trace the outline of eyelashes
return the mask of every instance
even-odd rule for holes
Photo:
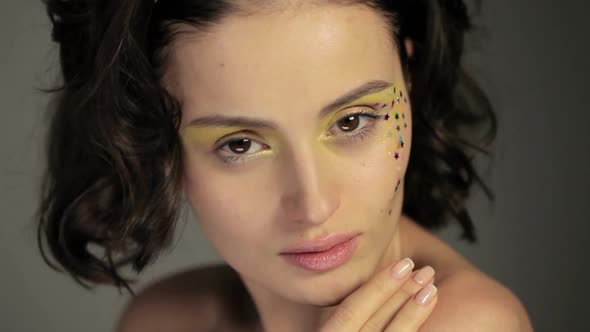
[[[214,149],[214,153],[220,158],[223,163],[232,166],[237,166],[245,164],[248,160],[257,158],[261,153],[256,150],[259,147],[263,151],[269,148],[269,146],[248,137],[238,137],[227,140]],[[335,122],[332,126],[338,131],[345,132],[337,126],[343,121],[354,121],[358,120],[361,124],[345,134],[341,135],[330,133],[331,138],[340,136],[342,138],[335,138],[335,140],[342,141],[353,144],[363,141],[372,134],[377,125],[377,121],[384,117],[375,111],[360,110],[346,115]],[[254,153],[246,154],[253,146],[256,151]],[[240,153],[234,152],[230,147],[232,147]],[[229,154],[224,156],[222,152]],[[330,129],[331,132],[334,130]]]
[[[232,166],[236,166],[244,163],[248,160],[256,157],[257,153],[249,154],[242,156],[236,154],[227,156],[219,155],[219,151],[229,151],[224,149],[225,147],[229,147],[230,144],[238,142],[239,143],[245,143],[246,147],[242,147],[241,150],[248,151],[254,142],[255,145],[259,145],[264,148],[268,148],[268,145],[260,143],[256,141],[246,137],[243,138],[233,139],[215,149],[216,154],[218,154],[221,159],[224,163]],[[230,149],[229,153],[233,153]]]
[[[352,118],[364,119],[369,124],[362,126],[360,130],[355,130],[350,134],[343,135],[346,140],[350,142],[358,142],[363,140],[368,137],[371,132],[375,129],[377,119],[378,120],[384,117],[374,112],[370,112],[362,110],[347,115],[340,119],[334,124],[337,124],[344,119],[349,120]]]

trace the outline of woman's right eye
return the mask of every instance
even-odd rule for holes
[[[231,155],[218,154],[224,163],[228,164],[233,166],[239,163],[243,163],[247,160],[251,158],[258,152],[268,147],[268,146],[246,137],[241,138],[233,139],[227,141],[215,150],[218,152],[225,152]],[[262,147],[260,149],[256,149],[253,153],[245,154],[251,149],[253,145]]]

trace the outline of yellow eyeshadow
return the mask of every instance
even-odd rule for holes
[[[366,95],[362,97],[352,101],[342,106],[339,111],[333,113],[321,122],[322,124],[321,128],[327,127],[328,124],[334,122],[335,118],[339,118],[343,110],[352,106],[360,105],[364,104],[370,106],[374,104],[379,104],[375,108],[379,111],[383,105],[388,106],[394,98],[395,93],[399,92],[399,89],[393,84],[385,88],[372,94]]]
[[[321,120],[319,131],[325,131],[335,121],[341,116],[343,111],[352,106],[363,105],[374,106],[378,111],[390,105],[395,96],[400,93],[399,87],[393,84],[386,88],[374,93],[361,97],[340,107],[338,111],[332,113],[328,116]],[[200,126],[198,127],[192,126],[188,126],[181,130],[181,136],[185,144],[194,143],[201,145],[207,148],[211,148],[219,140],[226,135],[235,133],[234,137],[241,137],[240,131],[250,129],[246,127],[222,127],[224,128]],[[276,134],[273,130],[265,129],[256,129],[262,136],[272,138]],[[256,135],[249,133],[245,133],[242,135],[255,139]],[[273,142],[264,142],[268,144]]]
[[[345,105],[344,108],[351,106],[353,104],[369,104],[380,103],[380,105],[389,104],[394,97],[394,91],[398,91],[400,90],[394,86],[396,85],[390,85],[390,86],[380,91],[367,95],[355,100],[352,102]]]

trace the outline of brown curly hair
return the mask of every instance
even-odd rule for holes
[[[56,262],[84,286],[87,282],[108,283],[131,290],[128,279],[122,276],[121,267],[130,266],[138,273],[170,244],[182,204],[182,150],[178,132],[180,105],[160,84],[164,70],[167,46],[177,33],[179,24],[188,24],[204,30],[226,16],[241,10],[236,0],[160,0],[156,2],[143,0],[43,0],[53,27],[52,38],[59,46],[63,84],[47,91],[55,94],[47,145],[47,164],[38,216],[38,242],[44,259],[52,267],[59,269],[49,258],[47,249]],[[496,117],[485,93],[462,66],[464,35],[473,28],[464,2],[459,0],[347,0],[325,0],[329,2],[364,4],[379,12],[390,25],[393,42],[402,50],[406,38],[413,40],[414,50],[410,59],[404,50],[399,52],[405,73],[411,77],[412,87],[410,96],[413,107],[413,145],[406,176],[405,200],[402,212],[427,228],[441,227],[453,218],[461,224],[464,238],[475,242],[474,225],[464,205],[473,184],[478,183],[493,200],[492,194],[476,171],[473,161],[478,153],[488,154],[486,148],[496,136]]]

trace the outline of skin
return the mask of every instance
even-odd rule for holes
[[[392,41],[383,18],[367,7],[326,5],[283,10],[246,16],[229,16],[206,33],[196,31],[180,35],[172,44],[165,80],[166,87],[182,102],[181,134],[185,155],[184,192],[203,232],[222,257],[238,274],[252,296],[262,320],[264,331],[313,330],[333,312],[335,306],[379,271],[404,257],[412,257],[418,266],[431,264],[443,278],[453,270],[476,271],[471,264],[402,215],[404,178],[411,149],[411,103],[402,101],[391,108],[390,103],[400,91],[406,96],[409,87],[403,76],[397,48]],[[339,232],[360,232],[360,242],[352,258],[339,268],[323,273],[310,272],[289,264],[277,254],[297,241]],[[274,128],[243,126],[220,127],[195,123],[195,119],[216,115],[254,118],[273,123]],[[390,85],[337,107],[319,117],[320,110],[340,97],[371,80],[386,81]],[[240,156],[222,143],[241,138],[252,139],[247,161],[235,165],[224,163],[223,157]],[[343,132],[345,116],[361,110],[379,115],[379,120],[361,116],[354,132]],[[346,140],[346,136],[372,124],[374,128],[361,140]],[[453,310],[432,315],[439,315],[438,326],[453,316]],[[145,318],[150,310],[164,311],[161,306],[133,310]],[[442,299],[437,307],[460,306]],[[417,244],[433,248],[430,253]],[[444,294],[444,287],[439,286],[439,294]],[[460,298],[458,287],[453,292]],[[171,293],[155,290],[155,294]],[[389,93],[394,86],[397,94]]]
[[[398,55],[385,27],[376,13],[364,7],[317,7],[305,9],[304,14],[281,12],[249,18],[232,17],[197,41],[186,37],[175,44],[172,66],[183,70],[171,69],[183,108],[182,128],[185,136],[185,192],[195,215],[207,237],[229,265],[239,272],[252,294],[269,330],[274,326],[296,326],[302,322],[318,321],[321,311],[309,305],[324,306],[336,304],[370,278],[375,272],[401,257],[396,225],[401,213],[403,186],[395,193],[395,185],[405,172],[408,160],[395,160],[385,151],[396,149],[397,140],[380,143],[389,130],[386,121],[380,121],[373,134],[362,141],[353,143],[327,136],[329,130],[340,136],[344,134],[333,121],[354,110],[355,105],[364,105],[361,101],[318,120],[318,112],[325,105],[370,80],[397,82],[397,89],[406,90]],[[220,135],[226,131],[208,130],[200,134],[185,127],[195,118],[217,114],[252,117],[275,122],[277,130],[255,130],[248,136],[270,146],[269,151],[239,167],[227,167],[213,154],[207,152],[213,131]],[[359,245],[352,259],[345,265],[327,273],[312,273],[289,264],[277,254],[296,241],[341,232],[362,232]],[[406,111],[405,146],[403,150],[407,155],[411,145],[411,113]]]

